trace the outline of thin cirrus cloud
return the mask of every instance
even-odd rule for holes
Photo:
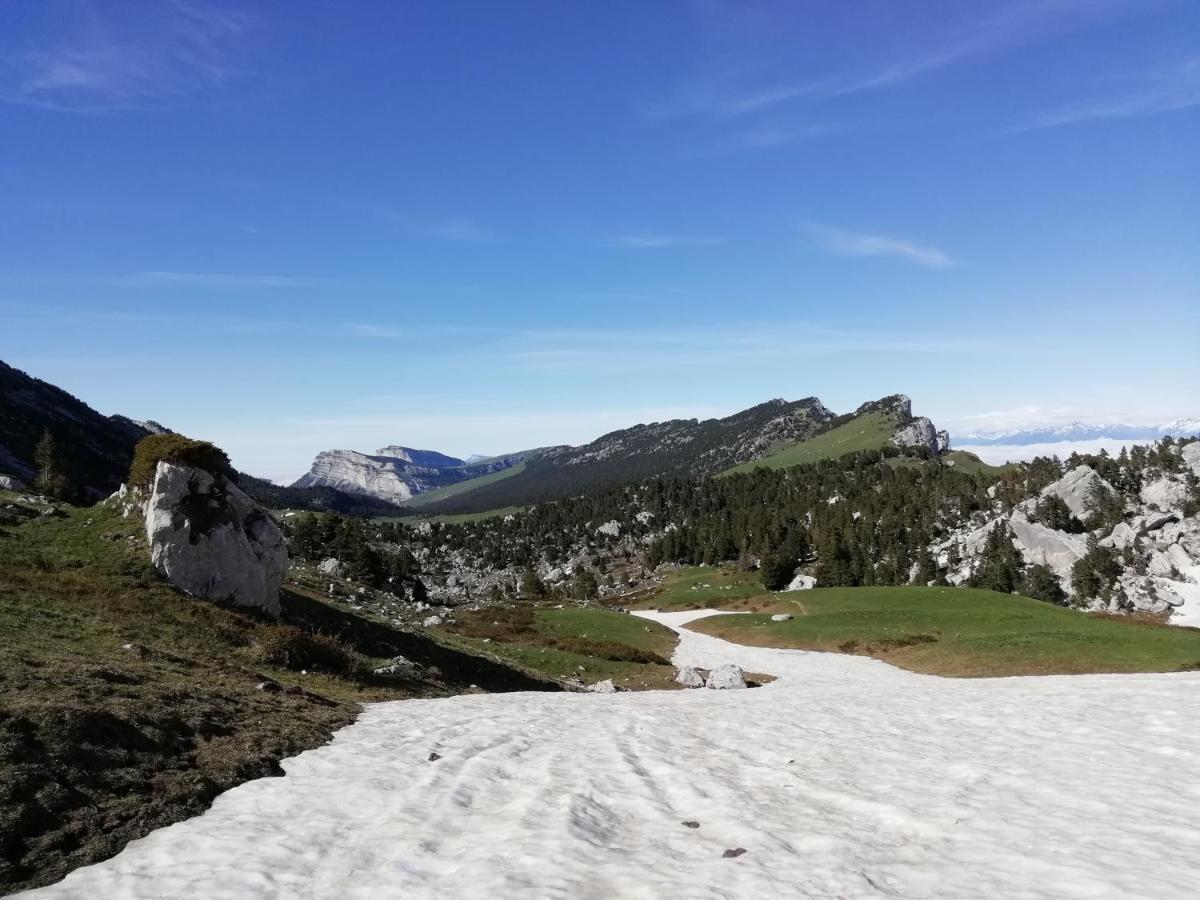
[[[675,248],[715,246],[724,242],[724,238],[715,236],[691,235],[671,233],[633,233],[621,235],[611,238],[607,243],[611,246],[624,249],[647,250]]]
[[[1089,99],[1064,106],[1046,113],[1014,130],[1019,132],[1074,124],[1094,120],[1134,118],[1184,110],[1200,105],[1200,57],[1193,57],[1176,66],[1159,69],[1132,80],[1124,90],[1109,96]]]
[[[1138,8],[1132,0],[1019,0],[996,6],[985,16],[967,15],[962,20],[925,28],[926,34],[913,34],[909,44],[925,47],[915,53],[885,62],[847,63],[843,71],[796,73],[753,84],[745,76],[746,71],[795,68],[793,42],[779,38],[788,34],[789,21],[768,18],[753,26],[753,18],[739,4],[707,4],[708,25],[716,39],[732,33],[740,41],[727,47],[707,69],[678,87],[668,100],[647,110],[654,117],[692,115],[721,119],[750,117],[787,105],[806,101],[819,102],[894,87],[960,63],[1040,41],[1086,23]],[[774,41],[780,48],[773,53],[768,49]]]
[[[31,47],[0,61],[0,101],[70,113],[103,114],[164,105],[221,85],[244,74],[241,64],[242,45],[255,26],[254,18],[236,7],[197,0],[181,1],[147,7],[135,16],[116,12],[116,5],[44,6],[49,15],[55,16],[52,32],[58,37],[52,45]]]
[[[936,247],[911,240],[892,236],[850,231],[829,226],[809,223],[800,227],[811,244],[829,253],[850,257],[888,257],[901,259],[930,268],[940,269],[955,265],[956,261],[946,252]]]

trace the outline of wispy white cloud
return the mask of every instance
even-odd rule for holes
[[[226,83],[243,73],[238,61],[240,46],[256,21],[242,9],[198,0],[173,0],[121,15],[113,5],[84,3],[62,9],[56,7],[53,33],[57,36],[50,46],[35,47],[0,58],[0,101],[66,112],[107,113],[159,105]]]
[[[846,132],[850,127],[844,124],[814,123],[801,125],[777,124],[764,124],[735,129],[731,133],[708,144],[686,152],[686,156],[709,157],[722,156],[736,153],[767,150],[799,145]]]
[[[882,62],[847,62],[843,71],[764,76],[764,70],[794,70],[798,56],[781,37],[793,24],[768,15],[759,21],[739,3],[705,5],[704,12],[708,26],[724,49],[708,67],[676,88],[669,98],[646,110],[656,116],[694,115],[724,119],[752,116],[798,102],[821,101],[894,87],[960,63],[1038,41],[1081,24],[1135,5],[1125,0],[1018,0],[991,6],[983,16],[973,7],[955,21],[934,24],[907,43],[918,48],[910,55]],[[872,46],[872,40],[861,40],[854,46]],[[897,5],[898,15],[903,16],[907,9]]]
[[[610,246],[629,249],[656,249],[713,246],[725,242],[723,237],[666,233],[633,233],[614,237],[607,242]]]
[[[393,340],[414,339],[417,335],[417,331],[410,327],[399,327],[361,322],[345,323],[342,327],[343,332],[349,336]]]
[[[809,223],[800,227],[814,245],[828,252],[839,255],[855,257],[892,257],[904,259],[931,268],[944,268],[955,265],[955,260],[946,252],[936,247],[906,239],[884,235],[855,232],[829,226]]]
[[[307,276],[272,274],[206,272],[144,271],[118,277],[115,282],[124,286],[151,287],[184,286],[229,289],[260,288],[301,288],[327,286],[333,283],[330,279]]]
[[[484,242],[494,240],[496,236],[492,229],[469,217],[451,217],[439,219],[424,219],[418,216],[386,207],[377,207],[374,212],[380,219],[403,228],[406,232],[418,236],[453,242]]]
[[[1130,80],[1119,92],[1103,97],[1096,97],[1069,104],[1042,115],[1015,130],[1026,131],[1072,124],[1093,120],[1134,118],[1182,110],[1200,105],[1200,57],[1194,57],[1178,65],[1157,70]]]

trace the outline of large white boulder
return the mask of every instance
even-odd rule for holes
[[[1114,491],[1113,487],[1089,466],[1081,465],[1072,469],[1040,492],[1040,498],[1056,496],[1063,500],[1074,516],[1082,521],[1086,519],[1092,511],[1092,496],[1097,490]]]
[[[1140,498],[1143,504],[1164,512],[1179,510],[1185,505],[1188,499],[1188,490],[1186,485],[1182,480],[1168,476],[1163,476],[1144,485],[1140,492]]]
[[[791,581],[785,589],[787,591],[807,590],[815,588],[816,580],[814,576],[803,574],[797,574]]]
[[[336,578],[344,577],[345,569],[342,563],[336,558],[330,557],[321,561],[317,567],[319,573]]]
[[[678,670],[675,681],[686,688],[701,688],[705,686],[705,680],[697,668],[691,667],[684,667]]]
[[[12,491],[20,491],[25,489],[25,483],[15,476],[0,474],[0,489]]]
[[[152,564],[174,587],[194,596],[262,610],[276,617],[281,612],[279,596],[287,566],[287,551],[284,536],[266,512],[229,480],[195,467],[159,461],[146,507],[145,522]]]
[[[1064,582],[1064,587],[1068,587],[1074,563],[1085,555],[1087,547],[1085,535],[1073,535],[1031,522],[1019,513],[1015,513],[1009,522],[1014,540],[1014,545],[1021,553],[1026,564],[1031,565],[1039,564],[1047,567]]]
[[[1184,463],[1195,475],[1200,476],[1200,441],[1196,441],[1188,444],[1182,448],[1181,453]]]
[[[731,689],[743,689],[747,687],[743,670],[735,664],[723,664],[712,669],[706,681],[705,686],[710,689],[726,690]]]

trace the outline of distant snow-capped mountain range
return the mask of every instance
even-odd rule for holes
[[[1014,446],[1107,439],[1112,440],[1157,440],[1168,435],[1179,437],[1200,435],[1200,419],[1181,419],[1157,425],[1102,424],[1098,425],[1075,422],[1059,425],[1046,425],[1010,430],[971,430],[955,432],[952,436],[954,445],[987,446]]]

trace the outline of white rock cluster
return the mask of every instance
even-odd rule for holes
[[[1161,474],[1143,486],[1135,503],[1128,504],[1126,518],[1106,533],[1094,533],[1101,545],[1132,554],[1136,564],[1126,566],[1115,582],[1119,592],[1112,608],[1171,614],[1172,624],[1200,625],[1200,517],[1183,515],[1189,489],[1182,474]],[[1078,466],[1044,489],[1039,496],[1022,502],[1009,512],[993,516],[979,526],[961,530],[931,548],[939,567],[948,568],[947,579],[955,585],[967,582],[984,551],[989,533],[997,523],[1004,527],[1027,565],[1043,564],[1056,576],[1067,595],[1073,594],[1072,568],[1087,552],[1088,535],[1057,531],[1029,518],[1040,501],[1051,495],[1060,498],[1078,520],[1086,520],[1091,512],[1091,499],[1096,489],[1114,490],[1089,466]],[[1200,477],[1200,442],[1183,447],[1182,456],[1185,466]],[[956,566],[950,566],[951,550],[956,550],[960,560]]]

